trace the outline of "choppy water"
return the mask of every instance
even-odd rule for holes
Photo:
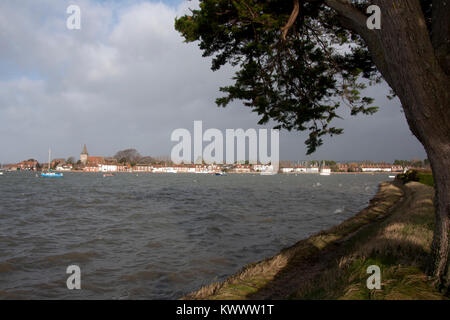
[[[197,174],[124,174],[105,178],[100,174],[67,173],[64,178],[41,178],[32,173],[8,173],[0,177],[0,298],[51,299],[166,299],[177,298],[207,283],[223,279],[237,271],[245,264],[265,258],[305,237],[343,221],[365,207],[376,192],[379,182],[387,180],[387,175],[334,175],[330,176],[308,175],[277,175],[273,176],[245,175],[218,176]],[[68,290],[66,268],[73,264],[81,266],[81,290]]]

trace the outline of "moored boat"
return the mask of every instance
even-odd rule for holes
[[[323,161],[321,167],[320,165],[319,174],[322,176],[330,176],[331,174],[331,169],[326,167],[325,165],[325,161]]]
[[[274,171],[271,171],[267,170],[268,171],[262,171],[261,170],[260,175],[271,175],[269,176],[273,175],[275,175],[278,174]]]
[[[51,149],[49,149],[48,167],[48,168],[47,172],[42,172],[40,176],[43,177],[63,177],[63,173],[56,172],[52,172],[50,167],[51,161]]]
[[[47,171],[49,172],[45,172],[41,173],[41,177],[63,177],[63,174],[61,173],[53,172]]]

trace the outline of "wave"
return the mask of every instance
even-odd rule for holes
[[[41,263],[55,265],[55,264],[60,265],[64,265],[68,263],[74,263],[87,262],[94,258],[101,256],[97,253],[93,251],[89,251],[87,252],[68,252],[63,254],[53,255],[47,256],[40,260],[39,262]]]

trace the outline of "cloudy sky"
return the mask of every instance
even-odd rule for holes
[[[31,158],[45,161],[50,146],[54,157],[78,156],[85,142],[91,155],[112,156],[116,151],[130,147],[136,148],[141,154],[156,156],[169,155],[175,143],[170,141],[171,132],[179,127],[193,131],[193,120],[203,120],[203,128],[257,128],[258,116],[238,102],[225,109],[216,107],[214,100],[220,95],[218,88],[229,83],[233,73],[230,67],[213,73],[210,69],[210,60],[203,58],[196,44],[185,44],[173,27],[174,18],[183,14],[190,7],[195,7],[196,2],[176,0],[157,2],[152,1],[74,0],[1,0],[0,5],[0,163],[9,163]],[[387,88],[382,85],[368,89],[370,95],[374,97],[381,110],[374,116],[351,117],[345,108],[341,113],[345,120],[336,120],[335,125],[345,128],[343,135],[329,139],[313,156],[307,158],[304,144],[307,134],[280,132],[280,158],[294,160],[315,159],[392,161],[396,159],[426,158],[423,148],[409,131],[398,100],[386,100]],[[66,9],[71,3],[81,7],[81,30],[67,30],[66,25]]]

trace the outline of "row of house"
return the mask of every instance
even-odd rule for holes
[[[268,172],[274,172],[274,167],[270,164],[248,164],[240,163],[231,165],[201,164],[191,164],[169,165],[138,163],[134,165],[127,163],[119,163],[117,159],[98,156],[89,156],[86,145],[85,144],[80,155],[80,160],[77,165],[73,164],[74,160],[68,162],[64,159],[53,159],[49,166],[57,171],[65,171],[80,170],[86,172],[143,172],[166,173],[210,173],[226,171],[235,173]],[[315,173],[328,174],[332,171],[339,172],[402,172],[405,168],[401,166],[384,163],[336,163],[332,166],[319,166],[317,161],[294,164],[293,166],[291,162],[281,162],[279,172],[288,174],[291,173]],[[36,170],[48,168],[48,164],[39,164],[36,160],[30,159],[5,168],[8,170]]]
[[[218,165],[214,164],[209,165],[205,164],[157,165],[159,164],[138,164],[134,165],[118,163],[117,160],[103,157],[89,157],[85,165],[77,168],[85,172],[142,172],[165,173],[210,173],[226,171],[237,173],[265,172],[274,170],[272,165],[252,164]],[[405,169],[401,166],[385,164],[360,164],[357,166],[351,166],[347,164],[339,165],[333,170],[343,172],[401,172]],[[330,167],[322,167],[321,169],[317,166],[294,166],[292,167],[283,167],[279,169],[279,173],[318,173],[324,171],[331,172]],[[46,169],[48,164],[40,164],[35,160],[28,160],[12,165],[7,165],[4,169],[13,171],[18,170],[33,170]],[[58,171],[70,171],[74,170],[74,165],[66,162],[62,159],[56,159],[51,162],[51,167]]]
[[[364,172],[402,172],[406,169],[406,170],[410,168],[405,168],[403,166],[397,165],[382,164],[380,165],[374,164],[372,165],[365,165],[361,167],[361,170]]]
[[[140,164],[133,166],[126,164],[113,164],[101,163],[96,165],[86,165],[83,169],[83,171],[88,172],[132,172],[155,173],[211,173],[220,172],[223,170],[222,166],[216,165],[178,165],[170,166],[162,165]]]
[[[406,169],[401,166],[392,165],[386,164],[360,164],[356,165],[342,164],[337,164],[334,169],[334,171],[339,172],[402,172]],[[280,169],[280,173],[318,173],[321,169],[318,167],[313,166],[311,167],[299,166],[297,167],[285,167]],[[322,171],[330,172],[333,170],[328,166],[322,167]]]
[[[282,168],[280,169],[281,173],[319,173],[319,167],[294,167],[290,168]]]
[[[37,160],[30,159],[30,160],[23,161],[19,163],[15,164],[8,164],[3,166],[3,170],[14,171],[20,170],[25,171],[37,171],[41,167]]]

